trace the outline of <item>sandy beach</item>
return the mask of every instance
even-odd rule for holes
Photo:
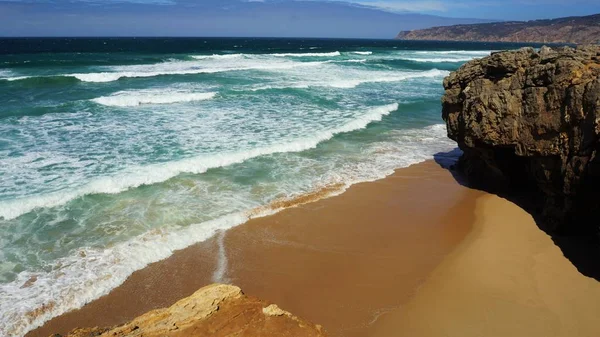
[[[246,293],[277,304],[286,310],[323,326],[331,336],[597,336],[598,329],[594,322],[596,313],[600,312],[600,283],[579,274],[545,233],[539,230],[529,215],[509,201],[459,185],[449,172],[431,160],[399,171],[385,179],[353,186],[341,195],[286,209],[272,216],[254,219],[207,241],[177,252],[172,256],[135,273],[122,285],[109,294],[77,310],[54,319],[27,336],[47,336],[53,333],[64,333],[79,326],[108,326],[123,323],[151,309],[168,306],[214,280],[239,285]]]
[[[526,336],[582,336],[591,337],[600,335],[600,328],[597,323],[597,316],[600,311],[600,283],[593,279],[581,275],[546,234],[537,228],[530,215],[510,202],[493,195],[484,195],[477,200],[475,211],[476,220],[472,231],[463,243],[436,269],[411,300],[400,309],[386,315],[375,325],[371,336],[465,336],[511,336],[515,337]]]
[[[334,336],[361,336],[380,315],[408,300],[432,271],[465,237],[471,229],[475,200],[482,192],[470,190],[456,183],[450,172],[430,161],[403,169],[382,180],[354,185],[341,195],[287,209],[268,217],[254,219],[217,237],[176,253],[172,256],[135,273],[122,285],[109,294],[77,310],[54,319],[27,336],[47,336],[52,333],[64,333],[77,326],[107,326],[122,323],[151,309],[168,306],[213,281],[229,282],[238,285],[248,294],[276,303],[282,308],[323,326]],[[219,261],[227,263],[221,280],[212,279],[219,268]],[[218,248],[222,239],[223,249]]]

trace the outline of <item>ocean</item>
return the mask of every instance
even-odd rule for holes
[[[356,183],[383,178],[397,169],[430,159],[436,154],[453,150],[456,144],[447,138],[440,110],[443,78],[469,60],[488,55],[494,50],[517,48],[515,44],[418,42],[375,40],[199,38],[57,38],[0,39],[0,336],[20,336],[53,317],[84,305],[121,284],[130,274],[181,249],[256,217],[271,214],[302,196],[323,191],[333,195]],[[215,281],[222,281],[223,264],[214,274]]]

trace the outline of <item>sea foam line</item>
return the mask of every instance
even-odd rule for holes
[[[411,79],[422,78],[443,77],[448,76],[450,72],[442,70],[434,69],[422,72],[406,73],[401,75],[393,76],[372,78],[360,79],[355,79],[339,81],[333,81],[327,85],[335,88],[354,88],[362,84],[369,83],[379,83],[398,82],[407,80]]]
[[[466,57],[444,58],[418,58],[402,57],[401,60],[417,62],[428,63],[453,63],[464,62],[469,61],[474,59],[476,57]]]
[[[11,70],[7,69],[0,69],[0,79],[2,79],[3,80],[14,76],[14,74]]]
[[[334,57],[341,56],[341,54],[338,50],[334,52],[324,53],[283,53],[263,54],[264,55],[268,56],[283,57]]]
[[[414,54],[433,55],[439,54],[444,55],[451,55],[455,54],[468,55],[490,55],[490,54],[495,51],[477,51],[458,50],[454,50],[450,51],[418,51]]]
[[[12,219],[41,207],[55,207],[66,203],[76,198],[91,194],[116,194],[126,190],[144,185],[149,185],[165,181],[182,173],[201,174],[212,168],[223,167],[243,162],[249,159],[265,155],[288,152],[301,152],[315,147],[320,143],[333,137],[337,134],[348,132],[364,128],[372,122],[381,120],[386,115],[398,109],[399,103],[395,103],[370,109],[366,114],[337,128],[316,133],[309,138],[300,139],[284,144],[280,144],[237,152],[195,157],[182,160],[133,168],[115,175],[96,179],[87,184],[69,191],[51,193],[43,195],[0,202],[0,218],[7,220]]]
[[[227,271],[228,262],[224,240],[225,236],[225,232],[226,231],[222,230],[217,233],[217,243],[218,247],[217,260],[217,266],[214,272],[212,277],[212,281],[216,283],[227,283],[226,275]]]
[[[37,77],[35,76],[19,76],[17,77],[12,77],[0,78],[0,80],[13,81],[17,81],[32,78]],[[46,76],[41,76],[44,77]]]
[[[304,67],[322,65],[325,62],[304,62],[302,63],[296,63],[269,65],[259,64],[235,67],[211,68],[199,68],[192,66],[190,68],[174,70],[165,70],[142,72],[134,72],[130,71],[120,72],[110,72],[61,75],[64,76],[71,76],[85,82],[109,82],[118,80],[122,78],[136,78],[153,77],[167,75],[188,75],[208,73],[215,73],[250,70],[279,70],[290,69],[298,67]]]
[[[247,57],[245,58],[260,57],[266,57],[270,56],[279,57],[332,57],[341,56],[341,54],[338,50],[334,52],[314,53],[276,53],[254,54],[240,54],[242,53],[234,54],[224,54],[202,55],[193,55],[192,58],[200,60],[211,59],[231,59],[240,58]]]
[[[201,93],[192,93],[152,90],[148,90],[146,91],[121,91],[109,96],[104,96],[92,99],[90,100],[96,103],[107,106],[124,107],[129,107],[147,104],[167,104],[189,102],[196,101],[209,100],[215,97],[217,93],[215,92]]]
[[[251,210],[229,214],[216,219],[174,230],[153,230],[130,240],[102,250],[87,248],[80,249],[71,256],[60,259],[48,274],[25,272],[20,273],[15,281],[0,286],[0,335],[20,336],[42,325],[50,319],[80,307],[106,294],[124,282],[133,272],[170,256],[173,252],[206,240],[228,229],[246,222],[250,219],[274,214],[284,208],[261,207],[259,212]],[[350,178],[344,182],[344,186],[326,197],[340,194],[353,184],[380,179],[393,173],[395,168],[408,166],[428,159],[438,151],[446,151],[455,145],[446,138],[445,125],[441,124],[422,129],[406,130],[400,133],[397,141],[392,143],[388,153],[393,156],[398,155],[399,148],[403,148],[407,157],[399,162],[394,160],[392,166],[388,164],[376,171],[369,167],[365,168],[365,176]],[[374,111],[371,117],[366,116],[358,120],[340,127],[339,130],[348,130],[357,125],[362,125],[370,119],[378,120]],[[214,276],[218,278],[225,277],[227,260],[221,259]],[[33,277],[37,277],[36,281],[27,286],[22,286]],[[377,157],[383,149],[371,149]],[[420,148],[422,153],[414,153],[415,146]],[[222,253],[226,257],[224,247]]]
[[[15,81],[37,78],[70,77],[75,78],[83,82],[89,82],[100,83],[116,81],[122,78],[139,78],[154,77],[164,75],[188,75],[208,73],[217,73],[234,71],[255,70],[279,70],[292,69],[298,67],[309,67],[333,62],[334,60],[305,62],[295,62],[289,59],[288,62],[276,61],[272,58],[293,57],[334,57],[342,55],[339,51],[327,53],[285,53],[263,54],[232,54],[198,55],[190,56],[199,61],[172,61],[150,65],[143,65],[144,70],[139,70],[139,66],[125,66],[115,71],[96,72],[86,73],[75,73],[35,76],[28,76],[8,77],[0,78],[0,80]],[[246,63],[250,61],[250,64],[231,64],[231,66],[215,66],[214,62],[208,64],[203,61],[212,60],[216,61],[244,59]],[[264,57],[271,57],[271,64],[267,61],[270,59]],[[356,62],[353,60],[346,60],[349,62]],[[127,69],[137,69],[137,71]]]
[[[314,61],[312,62],[298,62],[278,63],[269,65],[262,62],[256,62],[256,64],[227,67],[204,67],[193,62],[176,62],[160,64],[155,66],[181,66],[181,68],[166,69],[141,71],[122,71],[64,74],[37,76],[24,76],[7,78],[3,80],[12,81],[24,80],[32,78],[72,77],[84,82],[89,82],[100,83],[117,81],[122,78],[144,78],[168,75],[191,75],[208,73],[208,74],[234,71],[257,70],[266,70],[264,71],[292,69],[299,67],[304,67],[317,66],[331,61]]]
[[[313,87],[329,87],[341,89],[350,89],[355,88],[362,84],[371,83],[380,83],[399,82],[411,79],[424,78],[432,78],[449,76],[450,72],[448,71],[436,69],[431,69],[431,70],[420,72],[405,73],[397,75],[388,75],[384,76],[359,79],[338,80],[323,82],[304,82],[286,85],[270,85],[257,87],[249,90],[253,91],[257,91],[277,89],[285,89],[289,88],[298,89],[307,89]]]
[[[83,306],[91,301],[109,293],[113,289],[123,283],[134,271],[144,268],[149,264],[169,257],[173,252],[190,246],[195,243],[204,241],[218,232],[246,222],[249,218],[245,213],[235,213],[210,221],[192,225],[182,230],[169,232],[155,231],[144,234],[134,239],[103,250],[85,249],[80,250],[81,255],[74,255],[57,261],[57,267],[44,277],[34,273],[21,273],[16,280],[8,284],[0,285],[0,336],[21,336],[38,327],[50,319]],[[34,276],[36,280],[29,288],[21,286]]]
[[[241,58],[252,54],[214,54],[212,55],[196,55],[190,56],[193,58],[198,60],[213,59],[232,59]]]

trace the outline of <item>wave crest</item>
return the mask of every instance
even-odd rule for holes
[[[267,54],[267,56],[284,57],[332,57],[341,56],[341,54],[338,50],[334,52],[324,53],[279,53]]]
[[[467,57],[445,58],[416,58],[404,57],[399,59],[403,60],[415,62],[428,63],[451,63],[466,62],[474,59],[472,58],[474,57]]]
[[[190,75],[208,73],[216,73],[236,71],[255,70],[262,70],[266,71],[277,70],[291,69],[299,67],[306,67],[317,66],[331,61],[296,62],[288,60],[272,60],[268,62],[264,59],[241,59],[243,60],[230,63],[223,63],[218,60],[208,64],[201,61],[172,61],[163,63],[148,65],[111,67],[112,71],[64,74],[37,76],[24,76],[8,78],[4,78],[4,80],[13,81],[23,80],[34,78],[73,77],[83,82],[103,83],[116,81],[122,78],[144,78],[169,75]]]
[[[246,54],[215,54],[211,55],[196,55],[190,56],[193,58],[198,60],[215,59],[232,59],[241,58],[246,56]]]
[[[167,104],[188,102],[206,100],[212,99],[216,96],[217,92],[199,93],[171,92],[167,91],[150,90],[146,91],[125,91],[116,93],[110,96],[104,96],[92,99],[91,101],[105,106],[124,107],[129,107],[147,104]]]
[[[13,219],[40,207],[55,207],[66,203],[76,198],[92,194],[116,194],[126,190],[144,185],[149,185],[165,181],[182,173],[201,174],[212,168],[223,167],[243,162],[251,158],[278,153],[293,152],[301,152],[315,147],[320,143],[329,139],[340,133],[344,133],[364,128],[372,122],[381,120],[386,115],[398,109],[398,103],[372,108],[360,117],[339,127],[314,134],[309,138],[299,139],[286,143],[237,152],[195,157],[177,161],[131,168],[116,175],[98,178],[81,187],[69,191],[52,193],[43,195],[0,202],[0,216],[6,220]]]
[[[61,314],[80,307],[106,294],[124,282],[130,274],[152,263],[166,258],[176,251],[205,240],[219,232],[243,223],[252,218],[273,214],[279,210],[340,193],[352,184],[379,179],[393,173],[393,168],[404,167],[429,159],[436,153],[454,148],[455,144],[446,137],[445,125],[441,124],[418,129],[397,130],[392,142],[376,143],[365,149],[371,160],[365,165],[337,173],[343,175],[343,180],[334,180],[306,194],[291,195],[289,199],[274,200],[269,204],[239,212],[231,213],[209,221],[193,224],[183,228],[167,230],[152,230],[129,240],[101,250],[84,247],[70,255],[57,261],[54,268],[47,273],[21,272],[15,281],[0,285],[0,311],[7,314],[0,319],[0,331],[8,335],[21,335],[41,325],[46,321]],[[392,105],[375,108],[354,125],[341,126],[340,130],[364,124],[370,120],[381,119],[381,114],[397,105]],[[34,277],[38,280],[27,287],[22,286]]]

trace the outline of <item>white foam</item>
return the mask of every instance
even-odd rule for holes
[[[223,59],[221,60],[228,59],[234,59],[246,57],[246,54],[215,54],[211,55],[196,55],[192,56],[192,58],[200,60],[213,59]]]
[[[0,79],[8,79],[5,77],[9,77],[14,76],[14,74],[11,70],[7,69],[0,69]]]
[[[0,216],[7,220],[12,219],[40,207],[53,207],[64,204],[69,201],[88,194],[113,194],[122,192],[130,188],[161,182],[183,173],[197,174],[206,172],[208,169],[222,167],[242,162],[255,157],[276,153],[304,151],[315,147],[321,142],[329,139],[338,134],[364,128],[371,122],[380,120],[384,116],[397,109],[399,104],[394,104],[372,108],[360,117],[339,127],[324,131],[318,132],[306,138],[299,139],[286,143],[250,149],[243,151],[194,157],[183,160],[145,166],[131,167],[113,176],[99,177],[80,187],[58,192],[23,198],[19,198],[0,202]]]
[[[226,278],[227,268],[228,264],[228,260],[225,249],[224,239],[225,235],[225,231],[220,231],[217,235],[218,254],[217,255],[217,267],[214,272],[211,280],[215,283],[227,283],[228,281]]]
[[[270,54],[268,55],[279,57],[334,57],[339,56],[342,54],[338,51],[334,51],[336,52],[322,53],[278,53]]]
[[[399,58],[403,60],[418,62],[437,63],[449,63],[464,62],[490,55],[491,51],[462,51],[456,50],[454,51],[427,51],[405,52],[399,53]]]
[[[374,53],[371,51],[355,51],[351,53],[354,53],[352,54],[365,55],[371,55]]]
[[[291,60],[283,60],[269,59],[262,56],[256,56],[252,57],[242,54],[234,54],[232,55],[194,56],[198,61],[183,61],[175,60],[158,64],[126,66],[108,67],[108,71],[84,73],[74,73],[38,76],[24,76],[0,78],[9,81],[14,81],[37,77],[73,77],[81,81],[86,82],[102,83],[116,81],[122,78],[144,78],[165,75],[188,75],[208,73],[215,73],[235,71],[256,70],[264,70],[264,71],[289,69],[297,67],[306,67],[317,66],[332,61],[295,62]],[[229,62],[222,62],[227,59]]]
[[[474,51],[458,50],[455,50],[451,51],[418,51],[414,54],[433,55],[439,54],[444,55],[451,55],[456,54],[465,55],[469,55],[484,56],[489,55],[494,51]]]
[[[471,60],[475,58],[471,57],[464,57],[442,58],[417,58],[403,57],[399,59],[416,62],[431,63],[453,63],[470,61]]]
[[[354,63],[365,63],[368,61],[365,59],[350,59],[352,60],[347,60],[341,62]]]
[[[349,79],[344,76],[335,76],[335,74],[323,72],[321,77],[325,77],[326,79],[319,78],[316,73],[312,81],[303,81],[286,84],[259,86],[250,90],[254,91],[258,91],[276,89],[294,88],[299,89],[305,89],[313,87],[329,87],[343,89],[350,89],[355,88],[362,84],[373,83],[384,83],[399,82],[411,79],[424,78],[442,78],[448,76],[450,72],[437,69],[431,69],[431,70],[419,72],[382,72],[381,74],[370,72],[366,74],[359,73],[356,77],[351,75]]]
[[[164,75],[184,75],[208,73],[215,73],[235,71],[254,70],[278,70],[289,69],[297,67],[303,67],[318,66],[325,62],[265,62],[255,61],[250,63],[234,64],[236,63],[217,66],[206,66],[194,64],[191,61],[190,64],[181,64],[181,62],[173,66],[163,65],[154,69],[151,67],[139,67],[140,71],[122,71],[97,73],[77,74],[69,74],[63,76],[72,76],[84,82],[108,82],[115,81],[122,78],[133,78],[152,77]],[[124,70],[129,68],[123,67]]]
[[[311,67],[333,62],[334,60],[306,62],[294,61],[293,58],[312,57],[336,57],[341,55],[340,51],[325,53],[285,53],[263,54],[230,54],[196,55],[191,56],[195,61],[170,60],[162,63],[139,65],[106,67],[101,69],[106,71],[83,73],[74,73],[38,76],[28,76],[6,77],[1,79],[14,81],[37,77],[54,77],[58,76],[73,77],[84,82],[102,83],[116,81],[122,78],[144,78],[165,75],[187,75],[252,70],[283,70],[298,67]],[[355,60],[344,60],[344,62],[358,62]]]
[[[202,93],[182,92],[167,90],[140,90],[138,91],[124,91],[118,92],[110,96],[103,96],[90,100],[96,103],[108,106],[123,107],[128,107],[137,106],[145,104],[167,104],[187,102],[206,100],[214,98],[218,94],[214,92]]]
[[[192,225],[182,230],[169,232],[156,231],[147,233],[131,240],[103,250],[85,249],[80,250],[85,256],[78,254],[58,260],[55,269],[45,275],[33,274],[25,272],[19,274],[18,279],[10,283],[0,285],[0,312],[4,313],[0,320],[0,336],[21,336],[42,325],[45,321],[74,309],[79,308],[93,300],[105,295],[112,289],[122,284],[129,275],[135,271],[143,268],[149,264],[167,258],[175,251],[205,240],[214,235],[217,231],[227,229],[247,221],[250,217],[242,212],[203,223]],[[37,277],[37,281],[27,288],[20,287],[32,277]],[[33,314],[32,310],[46,306],[46,308]]]
[[[490,55],[492,51],[478,50],[480,51],[452,50],[447,51],[406,51],[398,52],[392,55],[393,59],[397,59],[416,62],[431,63],[451,63],[464,62]]]
[[[14,77],[0,78],[1,80],[12,81],[24,80],[25,79],[31,78],[34,76],[16,76],[18,77]]]
[[[200,60],[218,59],[222,60],[226,59],[249,58],[263,58],[271,56],[274,57],[332,57],[341,56],[341,54],[338,50],[334,52],[316,53],[282,53],[260,54],[224,54],[202,55],[196,55],[192,56],[192,58]],[[368,54],[362,54],[365,55],[370,55]]]
[[[433,69],[423,72],[405,73],[394,76],[389,76],[373,77],[361,79],[353,79],[334,81],[328,83],[328,86],[339,88],[354,88],[362,84],[371,83],[384,83],[405,81],[406,80],[420,78],[429,78],[444,77],[449,75],[450,72],[436,69]]]
[[[41,325],[46,321],[74,309],[79,308],[93,300],[105,295],[112,289],[122,284],[129,275],[153,262],[167,258],[175,251],[205,240],[214,235],[227,229],[245,222],[252,217],[265,216],[273,213],[278,210],[268,210],[263,213],[255,214],[248,211],[234,213],[209,221],[178,229],[154,230],[112,247],[101,250],[82,248],[71,255],[57,261],[51,271],[45,274],[25,272],[20,273],[15,281],[0,285],[0,312],[4,313],[0,320],[0,334],[20,336]],[[357,166],[343,166],[342,171],[332,172],[324,182],[342,182],[346,187],[359,182],[376,180],[392,173],[395,168],[404,167],[429,159],[436,153],[454,148],[455,144],[447,138],[444,125],[436,125],[422,129],[400,130],[395,131],[391,141],[374,144],[364,149],[365,161]],[[370,121],[379,120],[384,115],[398,108],[397,103],[373,109],[361,118],[341,126],[335,130],[318,135],[316,139],[330,136],[336,132],[349,131],[366,126]],[[226,275],[227,263],[224,246],[220,245],[219,252],[222,256],[213,276],[217,279],[224,279]],[[38,279],[28,287],[23,289],[22,285],[34,276]],[[29,314],[42,307],[34,314]]]

